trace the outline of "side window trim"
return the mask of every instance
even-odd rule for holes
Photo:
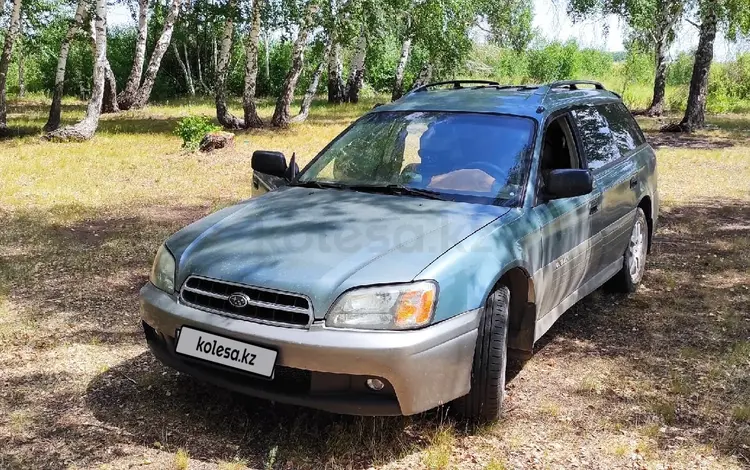
[[[550,124],[561,118],[565,120],[570,131],[573,137],[573,142],[580,169],[588,169],[588,165],[583,148],[582,141],[578,128],[571,113],[575,106],[558,110],[548,116],[540,127],[543,143],[544,137]],[[534,190],[534,197],[533,208],[541,204],[540,193],[542,185],[541,180],[542,176],[540,171],[542,163],[541,153],[544,149],[540,148],[540,157],[536,163],[537,179]]]

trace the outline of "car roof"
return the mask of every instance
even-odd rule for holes
[[[518,115],[532,118],[536,120],[543,120],[549,115],[561,109],[577,105],[621,102],[619,95],[607,90],[599,83],[586,81],[567,81],[541,85],[500,85],[493,82],[479,82],[473,81],[452,81],[426,85],[410,92],[397,101],[375,108],[370,112],[407,111],[426,111],[471,112]],[[578,88],[579,84],[594,85],[596,88]],[[453,85],[450,89],[440,88],[445,85]]]

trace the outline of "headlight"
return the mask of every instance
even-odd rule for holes
[[[175,260],[165,245],[162,245],[157,252],[150,276],[150,282],[160,289],[170,294],[174,293],[175,265]]]
[[[330,327],[385,330],[397,330],[412,329],[428,325],[432,319],[437,299],[438,288],[436,283],[429,281],[422,281],[417,283],[354,289],[344,294],[336,301],[333,307],[326,317],[326,326]]]

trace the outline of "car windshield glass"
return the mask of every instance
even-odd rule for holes
[[[531,119],[512,116],[468,113],[427,112],[380,112],[365,116],[330,145],[298,178],[299,184],[324,183],[337,183],[343,187],[358,190],[378,188],[389,189],[398,194],[415,196],[433,194],[446,199],[470,202],[516,204],[526,179],[529,151],[534,131],[534,123]]]

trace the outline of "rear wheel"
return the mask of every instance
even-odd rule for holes
[[[630,293],[635,292],[642,279],[645,270],[646,258],[648,246],[648,223],[642,208],[637,208],[635,221],[631,233],[627,248],[623,256],[623,268],[612,278],[611,285],[612,289],[619,292]]]
[[[488,298],[478,329],[478,333],[471,378],[471,389],[469,394],[456,400],[453,405],[453,409],[463,417],[482,422],[493,421],[499,418],[501,414],[504,395],[507,359],[508,314],[510,298],[510,290],[504,286],[500,286]]]

